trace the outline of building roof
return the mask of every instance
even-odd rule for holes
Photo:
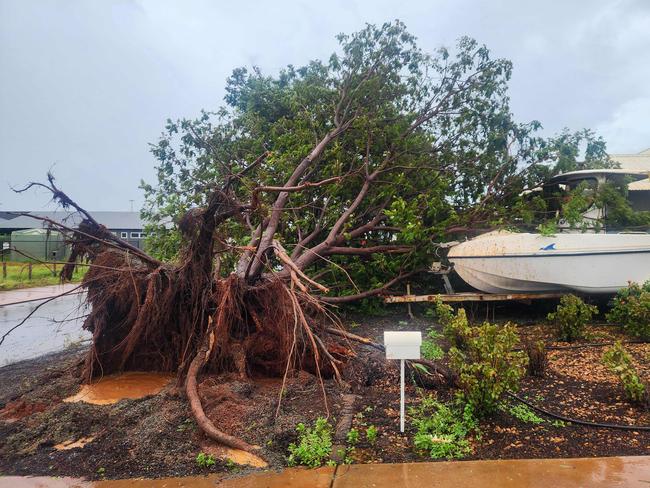
[[[638,171],[650,172],[650,148],[647,149],[636,154],[610,154],[611,159],[619,163],[622,169]],[[650,180],[645,180],[635,182],[629,185],[629,190],[650,190]]]
[[[95,212],[89,212],[99,223],[105,226],[109,229],[142,229],[144,224],[140,217],[139,212],[124,212],[99,211]],[[24,215],[19,215],[26,212],[18,212],[0,211],[0,230],[5,229],[18,229],[39,228],[44,226],[44,222],[40,220]],[[82,219],[79,214],[75,212],[59,211],[50,212],[34,211],[29,213],[36,216],[48,218],[55,221],[71,227],[76,227]]]
[[[556,175],[549,180],[550,183],[562,183],[570,181],[583,179],[591,177],[603,176],[613,179],[617,178],[630,177],[633,181],[646,180],[648,177],[648,172],[625,169],[589,169],[587,170],[579,170]]]

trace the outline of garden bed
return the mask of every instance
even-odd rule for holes
[[[196,457],[199,452],[209,452],[211,443],[198,432],[186,402],[173,383],[157,395],[137,400],[125,400],[113,405],[91,405],[83,403],[62,403],[62,399],[77,392],[82,351],[78,349],[0,368],[0,406],[4,412],[0,421],[0,473],[5,474],[36,474],[82,476],[91,478],[160,477],[215,472],[245,473],[253,469],[217,459],[212,466],[198,467]],[[412,462],[432,460],[426,453],[417,452],[413,447],[414,421],[407,417],[407,432],[399,434],[399,379],[397,363],[384,363],[382,353],[369,347],[353,344],[365,367],[362,371],[349,370],[346,374],[352,391],[344,391],[331,379],[322,384],[315,376],[302,372],[288,379],[279,412],[275,413],[281,389],[281,379],[260,378],[244,381],[235,377],[203,375],[199,388],[206,413],[222,429],[260,447],[260,455],[275,469],[286,465],[287,447],[296,440],[295,426],[301,422],[311,426],[315,419],[326,414],[322,388],[327,392],[330,420],[334,428],[341,416],[346,392],[357,395],[352,426],[359,434],[355,449],[347,454],[347,462]],[[508,400],[492,418],[480,422],[480,433],[468,435],[469,452],[463,459],[582,457],[650,454],[650,431],[606,429],[560,423]],[[650,426],[650,412],[627,402],[617,378],[600,362],[605,345],[550,350],[547,374],[542,378],[524,377],[520,395],[532,403],[550,411],[588,421]],[[435,323],[418,309],[415,320],[399,313],[383,317],[351,316],[343,321],[350,332],[382,342],[383,330],[426,330]],[[567,346],[554,340],[553,328],[542,321],[545,310],[526,308],[526,321],[521,321],[519,332],[524,339],[545,340],[550,346]],[[407,407],[417,406],[423,396],[432,396],[443,402],[452,401],[455,391],[445,388],[422,390],[409,381],[407,388]],[[643,380],[650,379],[650,344],[628,344],[628,349]],[[615,326],[591,325],[588,338],[573,344],[602,343],[625,338]],[[80,448],[57,450],[54,445],[89,437],[93,440]],[[493,309],[473,309],[477,318],[491,317]],[[377,429],[377,441],[369,442],[365,433],[369,427]],[[512,306],[504,313],[522,316],[519,306]]]

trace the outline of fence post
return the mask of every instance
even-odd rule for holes
[[[7,264],[4,260],[2,263],[2,269],[3,279],[6,279],[7,277]]]
[[[32,264],[30,261],[28,264],[28,280],[31,281],[32,279]]]
[[[53,267],[52,274],[53,277],[56,277],[57,269],[57,263],[55,263],[57,262],[53,263]]]

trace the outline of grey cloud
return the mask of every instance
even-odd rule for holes
[[[378,23],[398,18],[405,22],[427,50],[454,43],[460,35],[470,35],[487,44],[496,55],[512,59],[514,66],[511,94],[513,110],[521,120],[539,119],[548,135],[564,128],[593,127],[606,135],[614,151],[634,152],[650,145],[650,126],[647,121],[650,104],[650,2],[589,0],[532,2],[510,1],[419,1],[369,0],[320,2],[111,0],[0,0],[0,167],[0,209],[41,209],[47,202],[46,194],[15,196],[7,186],[42,177],[52,163],[62,186],[91,210],[126,210],[132,198],[139,206],[142,196],[137,187],[140,178],[152,181],[154,161],[146,144],[156,140],[167,117],[195,116],[201,108],[214,109],[222,103],[224,81],[235,66],[256,64],[271,73],[290,63],[298,65],[311,59],[327,57],[336,47],[335,34],[360,29],[365,22]]]

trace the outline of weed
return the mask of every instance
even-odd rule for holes
[[[319,417],[315,422],[313,427],[307,427],[304,423],[299,423],[296,428],[298,435],[297,443],[291,443],[288,448],[289,451],[288,462],[289,466],[302,465],[314,468],[320,466],[327,461],[332,451],[332,427],[326,419]]]
[[[103,467],[99,467],[97,470],[97,474],[102,480],[105,479],[106,473],[106,469]]]
[[[437,342],[440,339],[441,335],[439,332],[434,329],[429,329],[427,333],[426,338],[422,341],[421,348],[421,353],[424,358],[430,360],[438,360],[444,358],[444,352],[440,346]]]
[[[422,398],[419,406],[408,409],[417,430],[414,439],[414,444],[419,451],[426,451],[431,458],[438,459],[443,458],[448,459],[461,458],[471,453],[471,447],[467,438],[470,433],[478,431],[478,424],[469,403],[463,407],[459,404],[449,406],[439,402],[431,396]]]
[[[552,426],[562,428],[567,426],[571,424],[570,423],[558,419],[551,422],[551,424]]]
[[[577,339],[584,337],[584,329],[586,324],[591,320],[592,316],[598,313],[598,307],[586,304],[582,299],[574,295],[565,295],[560,299],[560,303],[555,312],[548,314],[548,320],[555,323],[558,328],[558,336],[560,340],[571,342]]]
[[[186,418],[182,423],[177,426],[176,431],[179,432],[184,432],[190,430],[194,430],[195,426],[193,420],[190,418]]]
[[[355,446],[358,444],[360,437],[359,431],[357,429],[353,428],[347,433],[346,438],[347,443],[351,445],[351,446]]]
[[[366,438],[368,442],[372,447],[376,444],[378,436],[378,431],[377,427],[371,425],[367,427],[366,432]]]
[[[204,452],[200,452],[196,458],[196,463],[198,467],[203,469],[208,468],[214,466],[216,462],[214,457],[209,454],[205,454]]]
[[[225,466],[227,470],[232,472],[235,473],[241,470],[240,466],[231,459],[227,458],[225,462]]]
[[[524,404],[509,405],[504,403],[502,403],[499,407],[502,411],[506,411],[515,418],[525,423],[540,424],[545,422],[545,420],[537,415],[531,408]]]

